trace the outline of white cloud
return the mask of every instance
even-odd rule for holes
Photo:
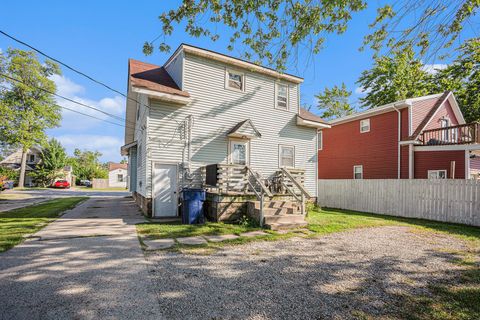
[[[365,89],[362,87],[357,87],[354,92],[356,93],[354,94],[362,95],[367,93],[371,91],[371,89],[370,88],[366,89]]]
[[[71,97],[77,94],[83,93],[85,92],[85,88],[84,87],[80,85],[75,83],[68,78],[60,75],[53,75],[49,78],[54,81],[57,87],[57,93],[60,95],[64,96]]]
[[[60,141],[65,148],[66,148],[68,153],[72,154],[74,149],[76,148],[84,150],[98,151],[102,153],[102,161],[107,161],[118,160],[120,157],[120,147],[124,144],[121,138],[114,136],[108,136],[96,134],[66,134],[64,135],[56,136],[56,139]]]
[[[446,64],[427,64],[422,67],[422,69],[425,71],[430,74],[434,74],[438,72],[440,70],[446,69],[449,66]]]
[[[112,97],[106,97],[99,100],[95,100],[84,97],[86,91],[84,87],[74,82],[65,76],[55,75],[50,78],[57,84],[57,93],[61,95],[83,104],[100,110],[118,117],[122,117],[125,109],[125,99],[121,96],[117,95]],[[74,102],[57,97],[56,100],[58,105],[101,119],[99,120],[71,111],[64,109],[62,112],[62,127],[68,128],[74,130],[84,130],[100,124],[102,120],[114,121],[124,125],[123,121],[114,118],[106,114],[88,107],[82,106]]]

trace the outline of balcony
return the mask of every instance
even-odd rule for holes
[[[426,146],[441,145],[454,145],[469,144],[480,143],[480,123],[476,122],[472,123],[447,127],[427,130],[423,131],[418,140],[422,143],[420,144]]]

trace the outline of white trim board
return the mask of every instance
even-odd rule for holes
[[[430,146],[416,146],[414,147],[414,151],[421,151],[419,152],[426,151],[451,151],[472,150],[480,150],[480,144],[470,144],[468,145],[450,145]]]

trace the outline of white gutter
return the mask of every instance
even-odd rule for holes
[[[157,91],[141,88],[132,86],[132,91],[138,93],[144,94],[150,97],[151,98],[183,105],[189,104],[188,103],[192,100],[188,97],[185,97],[177,95],[165,93],[162,93]]]

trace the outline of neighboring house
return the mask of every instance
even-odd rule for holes
[[[25,178],[25,186],[34,186],[34,183],[30,174],[34,171],[36,167],[39,163],[41,159],[41,147],[31,147],[27,152],[27,156]],[[6,167],[12,169],[16,171],[20,171],[22,155],[22,149],[19,149],[14,152],[5,158],[4,160],[0,161],[0,166]]]
[[[453,93],[447,92],[440,94],[432,95],[400,101],[329,121],[332,128],[319,132],[322,142],[319,146],[318,157],[318,179],[402,179],[451,178],[459,179],[472,178],[475,170],[480,169],[478,158],[480,147],[480,127],[478,123],[466,124]]]
[[[128,178],[127,169],[128,165],[125,163],[126,164],[118,163],[108,163],[108,169],[109,173],[108,184],[109,187],[122,188],[127,188],[127,182]]]
[[[300,107],[300,85],[304,79],[292,75],[279,73],[271,69],[208,50],[182,44],[162,67],[129,59],[128,95],[126,113],[125,144],[122,148],[122,154],[127,155],[130,180],[129,187],[143,211],[154,216],[177,216],[179,191],[184,187],[210,187],[211,195],[246,194],[252,180],[260,186],[263,193],[268,180],[283,175],[284,179],[292,173],[301,176],[302,185],[300,193],[315,195],[317,186],[317,129],[329,127],[328,123]]]

